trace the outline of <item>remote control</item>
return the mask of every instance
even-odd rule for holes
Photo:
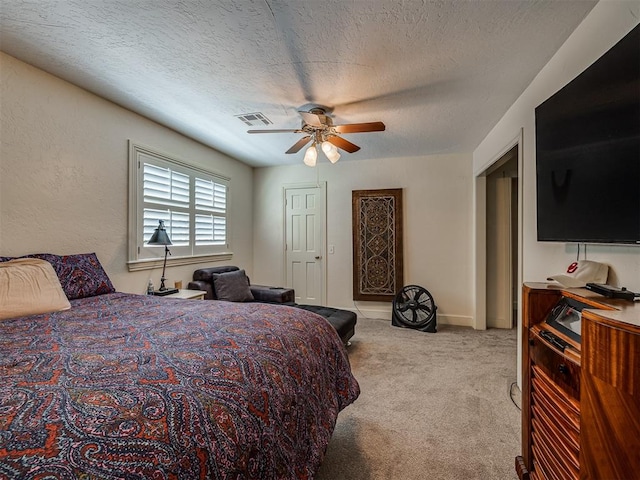
[[[630,291],[623,287],[621,288],[616,287],[604,284],[587,283],[586,288],[602,295],[609,298],[618,298],[625,299],[630,301],[634,301],[638,297],[640,297],[640,295]]]
[[[565,349],[571,345],[552,333],[545,330],[540,332],[540,336],[546,340],[557,348],[561,351],[564,352]]]

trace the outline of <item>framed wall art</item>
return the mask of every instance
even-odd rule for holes
[[[353,266],[353,300],[386,301],[391,302],[397,292],[403,285],[403,264],[402,189],[386,189],[382,190],[360,190],[352,191]]]

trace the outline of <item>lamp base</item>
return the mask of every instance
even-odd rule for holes
[[[156,290],[152,293],[156,296],[165,296],[179,292],[179,290],[175,288],[168,288],[165,290]]]

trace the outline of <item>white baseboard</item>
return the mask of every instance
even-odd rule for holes
[[[469,316],[457,315],[443,315],[437,314],[437,323],[442,324],[460,326],[473,327],[473,317]]]
[[[351,311],[357,314],[359,318],[388,319],[391,321],[391,305],[387,308],[373,307],[365,307],[359,306],[357,307],[333,307]],[[443,314],[437,313],[437,324],[473,327],[473,316]]]

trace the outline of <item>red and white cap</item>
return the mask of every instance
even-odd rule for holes
[[[568,288],[573,288],[584,287],[587,283],[606,284],[609,269],[608,265],[593,261],[583,260],[571,263],[567,269],[566,274],[562,274],[551,276],[546,280],[555,281]]]

